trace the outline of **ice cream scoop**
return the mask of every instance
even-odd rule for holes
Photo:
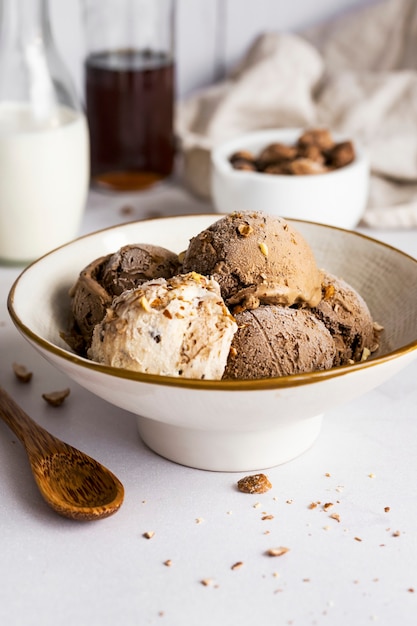
[[[85,353],[89,346],[94,328],[104,317],[107,307],[111,305],[114,296],[119,295],[126,289],[133,288],[152,278],[162,277],[168,278],[176,274],[179,269],[178,255],[164,248],[149,244],[132,244],[124,246],[114,253],[94,260],[81,271],[77,281],[70,291],[72,302],[72,312],[74,323],[70,333],[65,336],[66,341],[79,353]]]
[[[366,358],[378,348],[378,332],[375,327],[374,322],[367,304],[359,293],[345,281],[325,271],[322,286],[323,294],[322,300],[312,311],[317,318],[321,320],[333,337],[337,351],[334,362],[335,366],[348,364]]]
[[[108,293],[101,283],[101,279],[103,268],[111,255],[107,255],[94,260],[81,271],[76,282],[70,290],[71,302],[72,321],[70,331],[64,335],[64,338],[73,349],[80,354],[84,354],[90,343],[94,327],[104,316],[107,308],[112,303],[112,295]]]
[[[214,280],[195,273],[179,275],[167,280],[163,278],[147,281],[137,288],[126,292],[115,298],[104,319],[95,327],[88,355],[91,359],[107,365],[149,374],[205,379],[221,379],[226,363],[233,336],[237,328],[236,322],[227,309],[221,296],[219,286]]]
[[[220,284],[222,296],[228,306],[240,309],[253,309],[262,304],[277,304],[289,306],[298,303],[316,306],[321,298],[321,273],[317,266],[312,250],[299,232],[284,219],[257,212],[234,212],[217,221],[191,240],[184,256],[183,263],[184,272],[195,271],[204,275],[212,276]]]
[[[238,329],[233,339],[229,356],[223,378],[228,379],[257,379],[265,377],[283,376],[331,368],[336,354],[336,349],[332,336],[323,323],[314,316],[309,310],[271,305],[262,305],[254,310],[248,310],[237,313],[235,317]]]
[[[179,272],[179,264],[178,255],[164,248],[155,245],[147,244],[137,244],[135,245],[127,245],[122,247],[112,255],[108,259],[103,268],[102,279],[102,285],[111,295],[120,295],[124,290],[134,288],[142,283],[154,278],[162,277],[169,278],[175,275]]]

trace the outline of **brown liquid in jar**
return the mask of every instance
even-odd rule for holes
[[[103,189],[119,191],[140,190],[148,187],[171,174],[174,160],[173,104],[174,96],[174,66],[172,60],[164,54],[129,49],[125,50],[96,53],[89,56],[86,61],[86,104],[90,135],[92,184]]]

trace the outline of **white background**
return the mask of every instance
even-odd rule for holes
[[[125,503],[114,517],[84,525],[59,517],[47,507],[36,489],[23,448],[5,425],[0,422],[0,624],[10,626],[197,626],[370,626],[415,626],[417,611],[417,544],[416,521],[417,361],[376,390],[325,414],[322,433],[313,447],[298,459],[266,471],[274,488],[258,497],[237,492],[236,483],[242,474],[198,471],[172,463],[149,451],[139,439],[134,416],[99,399],[71,381],[41,357],[15,329],[6,308],[6,297],[21,268],[0,266],[0,382],[35,420],[55,435],[100,460],[120,478],[125,487]],[[179,0],[177,49],[179,96],[219,78],[262,31],[300,28],[368,2],[364,0]],[[213,211],[211,206],[188,196],[184,190],[172,184],[128,196],[90,194],[81,233],[144,217]],[[52,24],[59,48],[77,84],[81,90],[83,43],[79,0],[50,0]],[[417,241],[415,230],[379,231],[364,229],[366,235],[380,239],[416,257]],[[70,398],[57,410],[43,402],[41,393],[71,387]],[[30,385],[19,384],[12,371],[11,362],[24,364],[34,375]],[[270,559],[265,551],[282,545],[291,548],[286,555]],[[142,536],[151,530],[156,534],[150,541]],[[335,506],[327,513],[322,504],[330,502]],[[328,515],[339,513],[340,522]],[[311,510],[310,502],[322,503]]]
[[[177,0],[176,41],[178,96],[182,97],[191,91],[221,78],[228,69],[235,64],[257,36],[267,31],[296,31],[315,24],[325,19],[332,19],[347,11],[351,11],[371,3],[371,0]],[[80,94],[82,94],[82,66],[85,47],[85,38],[83,26],[83,0],[73,0],[65,2],[61,0],[50,0],[50,10],[53,33],[58,47],[72,75]],[[117,0],[113,2],[117,7]]]

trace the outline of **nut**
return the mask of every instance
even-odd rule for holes
[[[250,152],[245,150],[241,150],[232,154],[229,160],[233,164],[237,161],[243,161],[255,163],[255,159],[254,155]]]
[[[307,158],[311,160],[315,161],[321,164],[325,164],[325,157],[320,147],[314,144],[308,144],[299,146],[297,153],[297,156],[303,158]]]
[[[242,159],[238,159],[234,161],[233,162],[233,169],[244,171],[257,171],[257,169],[255,163]]]
[[[266,243],[262,242],[259,243],[259,248],[262,254],[266,257],[268,256],[268,247]]]
[[[328,150],[332,148],[334,144],[334,142],[330,131],[324,128],[320,128],[316,129],[311,129],[306,131],[299,137],[298,142],[298,146],[309,146],[314,145],[318,147],[322,150]]]
[[[262,150],[257,159],[258,169],[262,170],[269,165],[293,160],[297,155],[297,147],[279,143],[272,143]]]
[[[151,312],[152,310],[152,308],[147,298],[143,295],[139,298],[139,302],[142,308],[147,312]]]
[[[237,484],[238,490],[245,493],[255,494],[264,493],[273,487],[266,475],[261,473],[245,477],[239,480]]]
[[[351,163],[355,158],[355,151],[353,145],[351,141],[345,141],[335,145],[327,154],[327,161],[330,167],[337,168],[337,169],[345,166]]]
[[[65,388],[67,389],[42,394],[42,398],[49,404],[53,406],[59,406],[63,403],[66,398],[70,393],[70,388]]]
[[[20,382],[22,382],[26,383],[30,381],[32,377],[32,372],[28,370],[25,366],[17,363],[13,363],[12,367],[16,377]]]
[[[271,175],[298,175],[321,174],[346,166],[354,160],[355,154],[353,143],[349,140],[335,143],[330,131],[325,128],[315,128],[304,131],[294,145],[279,143],[272,143],[264,147],[256,157],[251,152],[244,150],[233,153],[229,159],[233,169],[255,171]]]
[[[237,229],[240,235],[244,237],[248,237],[249,235],[253,233],[253,227],[246,223],[242,223],[238,225]]]
[[[322,287],[323,295],[323,300],[327,300],[333,297],[335,293],[335,288],[333,284],[329,284]]]

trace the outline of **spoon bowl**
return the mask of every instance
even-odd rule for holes
[[[115,475],[96,460],[52,435],[32,420],[0,386],[0,416],[14,432],[26,449],[34,477],[43,498],[58,514],[68,518],[87,521],[100,519],[110,516],[118,510],[123,502],[124,494],[123,485]]]

